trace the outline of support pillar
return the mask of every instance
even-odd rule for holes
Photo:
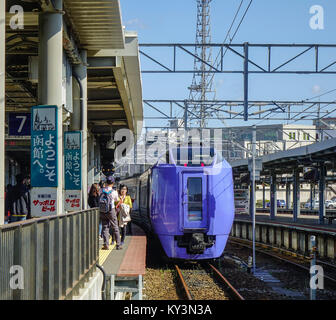
[[[94,168],[94,159],[95,153],[94,142],[94,138],[91,132],[88,142],[88,156],[89,154],[88,161],[88,184],[91,186],[94,182],[95,175]]]
[[[319,174],[320,178],[319,179],[319,224],[324,224],[324,219],[326,211],[325,204],[325,200],[326,180],[326,168],[322,163],[319,168]]]
[[[54,0],[53,3],[58,12],[46,13],[41,13],[39,16],[39,86],[38,90],[39,98],[39,103],[42,105],[56,105],[58,108],[57,131],[58,129],[57,154],[58,172],[57,203],[57,214],[63,214],[63,117],[62,94],[62,79],[63,57],[63,17],[61,11],[63,8],[63,0]]]
[[[266,197],[265,199],[266,189],[264,183],[263,186],[263,191],[262,189],[263,193],[263,203],[262,201],[263,209],[267,208],[266,207]]]
[[[277,188],[276,179],[276,175],[273,171],[271,174],[270,194],[270,219],[273,220],[275,219],[277,212]]]
[[[299,169],[295,169],[294,172],[293,194],[293,222],[297,222],[298,217],[300,214],[300,174]]]
[[[248,121],[248,87],[249,65],[249,46],[247,42],[245,42],[244,45],[244,56],[245,54],[244,61],[244,121]]]
[[[5,193],[5,76],[6,72],[5,71],[5,31],[6,5],[6,1],[1,1],[0,4],[0,154],[2,155],[0,158],[0,225],[4,225],[5,201],[4,195]]]
[[[88,206],[88,140],[88,126],[87,128],[88,122],[88,116],[87,93],[87,53],[84,49],[81,53],[81,56],[83,63],[82,65],[79,65],[74,68],[76,75],[79,79],[81,87],[81,95],[80,99],[81,99],[80,103],[81,107],[81,121],[80,128],[82,132],[82,174],[81,172],[82,180],[82,207],[85,211]]]
[[[313,185],[311,182],[310,187],[310,209],[313,209],[313,198],[315,198],[313,192]]]
[[[252,182],[250,182],[249,187],[249,200],[250,206],[249,204],[250,216],[252,220],[254,215],[253,196],[253,186]]]
[[[291,205],[290,207],[290,200],[291,184],[287,182],[286,185],[286,209],[290,209]]]

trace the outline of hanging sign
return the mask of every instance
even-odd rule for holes
[[[64,137],[64,160],[65,186],[65,190],[82,190],[81,183],[81,131],[76,131],[74,132],[65,132]]]
[[[57,106],[34,106],[31,111],[31,183],[32,187],[58,187],[57,164]]]
[[[31,134],[31,113],[18,113],[10,112],[9,115],[8,120],[9,124],[8,129],[8,136],[30,136]]]

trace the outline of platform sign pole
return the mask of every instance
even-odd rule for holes
[[[255,185],[255,181],[256,179],[255,170],[256,144],[256,127],[254,124],[252,131],[252,194],[253,192],[252,200],[252,204],[253,224],[253,273],[254,275],[256,270],[255,251],[255,235],[256,215],[256,206]]]
[[[271,175],[270,194],[271,194],[270,205],[270,219],[274,221],[277,213],[277,189],[276,172],[272,170]]]
[[[266,200],[265,196],[266,192],[265,183],[263,183],[263,209],[267,208],[266,207]]]
[[[311,242],[311,267],[312,271],[315,267],[316,263],[316,238],[315,236],[311,236],[310,240]],[[310,292],[310,300],[316,300],[316,289],[312,288],[312,286],[311,285]],[[311,275],[314,276],[314,274]]]
[[[321,164],[319,169],[320,173],[319,184],[319,224],[324,224],[324,219],[326,211],[325,203],[325,199],[326,179],[326,173],[325,166]]]
[[[298,169],[294,169],[294,174],[293,193],[293,222],[297,222],[297,220],[300,214],[300,173]]]

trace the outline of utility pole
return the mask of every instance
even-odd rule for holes
[[[255,234],[256,220],[255,222],[256,216],[256,203],[255,186],[256,174],[255,176],[256,170],[255,171],[256,166],[255,162],[256,154],[256,125],[253,125],[252,130],[252,191],[252,204],[253,223],[253,273],[254,275],[256,270],[255,245]]]
[[[185,100],[184,105],[184,127],[186,133],[188,126],[188,104]]]
[[[193,113],[197,115],[199,119],[199,124],[200,128],[206,127],[208,114],[206,109],[206,105],[203,102],[207,100],[213,100],[214,97],[210,97],[210,93],[214,95],[212,74],[206,71],[210,71],[212,60],[212,51],[211,47],[206,45],[211,43],[210,4],[212,0],[197,0],[197,19],[196,40],[194,70],[200,72],[195,72],[194,75],[191,86],[188,88],[190,92],[189,98],[192,102],[194,100],[201,101],[201,104],[193,106]]]

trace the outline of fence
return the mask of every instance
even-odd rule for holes
[[[0,226],[0,300],[48,300],[69,299],[78,292],[84,282],[95,270],[95,265],[98,259],[98,235],[99,213],[96,209],[89,210],[62,215],[24,221]]]

